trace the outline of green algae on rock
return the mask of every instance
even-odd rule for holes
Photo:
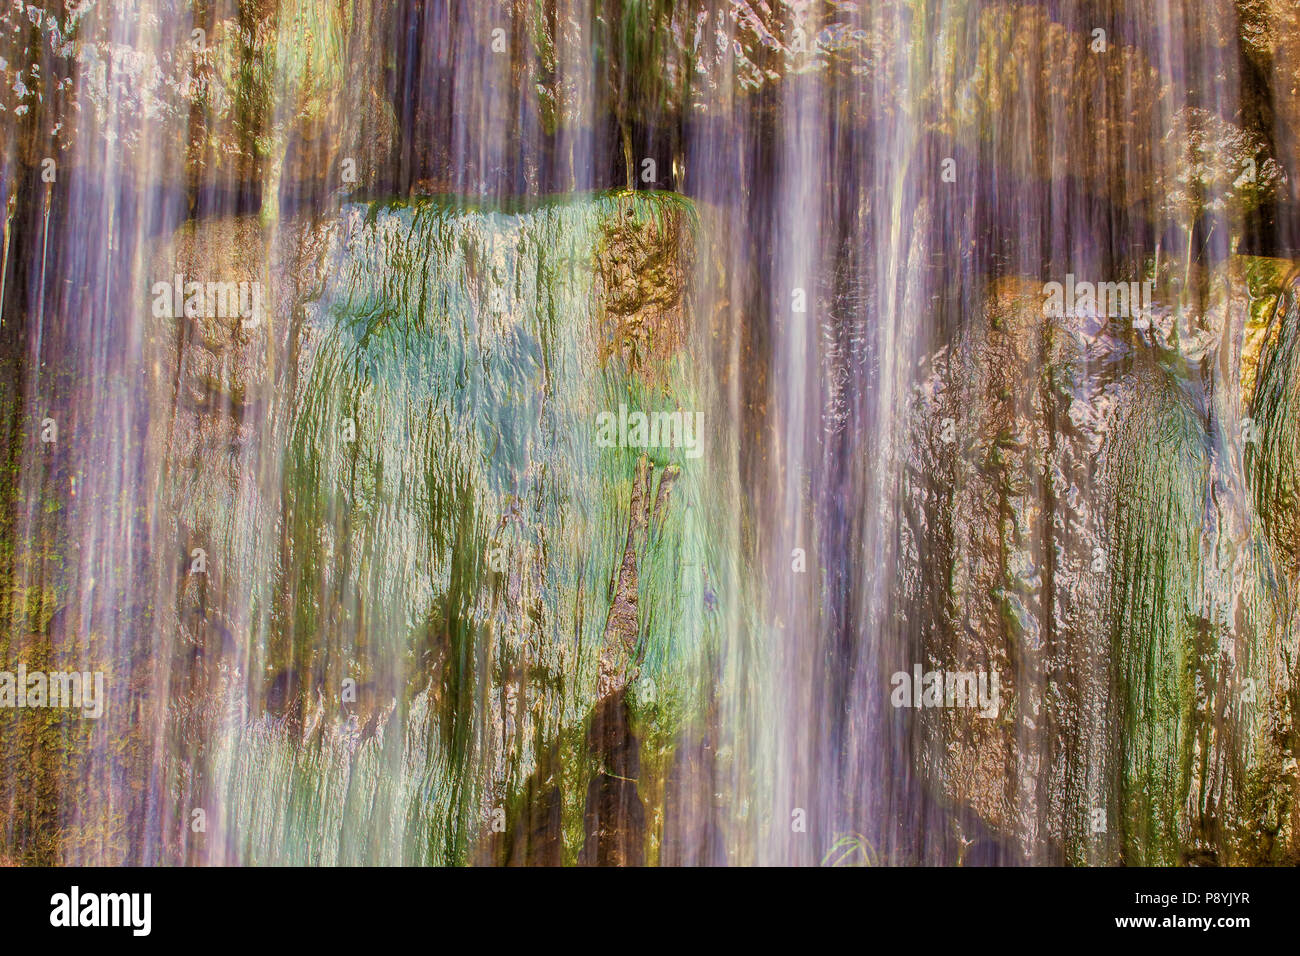
[[[1213,281],[1203,316],[1165,315],[1158,301],[1148,332],[1086,316],[1044,319],[1038,284],[1006,280],[992,285],[984,315],[972,322],[951,354],[938,354],[918,401],[912,482],[916,527],[927,527],[932,559],[947,574],[908,574],[911,605],[926,623],[921,651],[928,666],[981,664],[1001,671],[1003,707],[998,721],[951,708],[917,717],[927,781],[955,811],[966,810],[1035,859],[1148,865],[1278,863],[1296,858],[1296,779],[1292,749],[1295,625],[1290,611],[1295,574],[1288,527],[1295,506],[1285,493],[1296,421],[1286,408],[1290,267],[1281,261],[1238,258]]]
[[[254,709],[208,726],[209,745],[188,750],[173,771],[178,801],[210,805],[208,832],[244,834],[238,852],[245,861],[456,862],[475,858],[474,844],[493,834],[494,812],[533,813],[525,797],[539,768],[559,782],[562,858],[575,862],[586,839],[587,781],[614,748],[654,746],[658,766],[705,702],[694,682],[722,596],[685,583],[692,565],[726,566],[706,528],[718,505],[705,458],[688,458],[683,448],[602,448],[596,441],[596,415],[613,407],[697,410],[697,385],[685,350],[694,213],[676,196],[640,194],[543,203],[509,213],[438,200],[346,207],[336,221],[284,233],[318,249],[300,284],[271,295],[273,319],[248,337],[232,322],[159,342],[182,383],[208,376],[237,421],[206,439],[199,417],[171,445],[174,512],[181,538],[205,541],[210,570],[190,641],[211,640],[214,622],[231,635],[222,657],[227,678],[203,685],[185,706],[220,710],[231,679],[247,683]],[[239,474],[266,455],[232,448],[241,427],[282,453],[280,500],[252,501]],[[582,729],[603,705],[627,734],[586,756]],[[185,248],[216,248],[216,222],[179,236],[159,268],[194,258]],[[641,347],[609,348],[610,330],[624,326]],[[236,247],[266,254],[254,222]],[[204,264],[213,275],[238,272],[219,255]],[[292,408],[270,391],[292,382]],[[279,354],[282,365],[248,356]]]

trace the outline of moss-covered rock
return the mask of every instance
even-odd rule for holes
[[[1285,493],[1295,423],[1286,403],[1290,265],[1276,260],[1234,259],[1211,280],[1201,313],[1159,299],[1134,321],[1085,315],[1045,318],[1039,283],[1000,281],[952,351],[938,353],[920,399],[912,494],[931,560],[948,573],[906,575],[921,586],[911,597],[924,636],[919,658],[926,668],[987,669],[1001,673],[1002,708],[995,720],[950,707],[915,718],[920,766],[954,811],[970,811],[1032,859],[1152,864],[1281,862],[1293,858],[1295,781],[1293,758],[1295,627],[1291,611],[1295,572],[1289,531],[1294,502]]]
[[[179,818],[185,805],[208,805],[213,832],[241,834],[240,859],[468,861],[507,809],[511,842],[486,851],[489,858],[558,854],[564,862],[583,862],[589,830],[634,788],[641,747],[652,748],[659,769],[701,705],[694,676],[709,639],[718,597],[682,584],[687,561],[713,551],[705,532],[712,504],[708,471],[682,447],[605,447],[597,440],[596,415],[612,409],[695,410],[685,291],[695,225],[689,205],[672,196],[626,194],[501,211],[468,208],[443,200],[347,207],[339,219],[302,229],[289,222],[270,233],[253,220],[187,226],[158,251],[155,271],[202,280],[297,276],[269,292],[266,322],[250,331],[235,317],[156,318],[159,405],[177,410],[158,432],[167,466],[159,489],[175,527],[179,561],[165,588],[183,680],[173,724],[189,728],[169,771]],[[380,807],[401,840],[380,839],[347,809],[359,799]],[[656,814],[650,806],[645,829],[618,837],[616,855],[644,860]],[[558,806],[558,826],[528,837],[533,815],[549,819]],[[637,347],[609,348],[611,329],[622,327]],[[189,551],[205,547],[207,571],[193,574]],[[191,837],[177,852],[215,860]]]

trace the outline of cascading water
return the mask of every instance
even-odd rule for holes
[[[4,484],[0,595],[0,761],[0,858],[22,863],[374,864],[1275,863],[1296,861],[1296,285],[1292,260],[1300,22],[1288,3],[745,0],[127,1],[0,6],[0,187],[5,205],[0,292]],[[18,704],[16,674],[102,675],[101,714],[42,702]]]

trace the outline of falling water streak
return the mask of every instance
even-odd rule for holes
[[[773,786],[767,808],[775,831],[757,858],[761,864],[809,863],[806,838],[800,838],[817,815],[816,726],[802,723],[818,713],[818,690],[812,681],[822,655],[822,627],[817,609],[805,590],[796,588],[791,556],[794,548],[808,546],[807,499],[812,478],[812,452],[807,442],[819,432],[819,395],[815,331],[824,286],[818,250],[826,233],[821,197],[830,180],[822,161],[827,147],[825,125],[822,118],[823,92],[814,73],[782,92],[775,218],[778,241],[768,298],[773,308],[771,323],[776,332],[773,350],[772,398],[775,432],[779,450],[778,493],[773,539],[768,542],[767,573],[772,586],[767,633],[773,663],[769,699],[781,702],[771,726],[777,736],[765,753]],[[788,28],[815,38],[818,24],[796,21]]]
[[[728,53],[698,85],[681,157],[657,158],[702,209],[692,319],[700,401],[712,423],[709,470],[734,514],[714,535],[755,567],[752,600],[729,603],[714,656],[709,741],[722,752],[696,768],[716,804],[696,812],[727,839],[693,848],[693,862],[816,863],[841,832],[866,832],[884,859],[956,861],[962,812],[933,774],[945,766],[945,737],[888,707],[889,674],[947,654],[937,625],[968,610],[955,594],[934,621],[906,620],[904,538],[917,532],[904,509],[915,430],[908,408],[932,347],[978,349],[999,279],[1113,275],[1144,247],[1098,171],[1034,182],[1035,162],[1080,141],[1074,124],[1106,120],[1131,91],[1106,86],[1101,104],[1076,103],[1029,71],[975,144],[934,129],[930,83],[954,85],[1002,4],[838,4],[825,22],[803,24],[806,41],[825,42],[832,27],[892,40],[853,77],[799,66],[812,54],[789,51],[799,7],[776,4],[775,41],[789,68],[778,90],[750,90],[736,62],[752,9],[743,3],[704,4],[692,45]],[[181,199],[158,186],[183,181],[185,147],[125,61],[106,65],[104,100],[142,105],[80,116],[74,151],[36,205],[7,206],[0,274],[0,315],[9,295],[11,230],[39,221],[38,264],[31,285],[25,412],[37,424],[47,409],[70,410],[53,450],[33,440],[22,450],[17,540],[39,542],[53,523],[67,536],[75,664],[109,668],[110,707],[74,772],[79,801],[63,809],[65,862],[261,862],[279,839],[307,848],[314,811],[329,832],[322,859],[411,860],[400,813],[425,796],[429,826],[487,809],[488,778],[505,776],[492,725],[500,633],[485,625],[469,666],[467,762],[457,768],[418,729],[439,719],[425,698],[395,704],[403,745],[301,750],[271,715],[272,678],[287,646],[311,637],[283,607],[297,600],[340,615],[319,631],[328,661],[375,657],[382,671],[400,672],[410,623],[398,581],[415,579],[417,562],[368,553],[338,558],[351,570],[300,594],[285,542],[299,355],[283,315],[267,315],[265,378],[238,400],[232,387],[206,400],[205,415],[240,419],[234,486],[207,507],[214,529],[204,614],[234,635],[229,695],[203,740],[177,740],[168,701],[189,645],[178,623],[197,586],[186,571],[191,540],[173,540],[202,486],[176,476],[187,437],[180,386],[198,359],[185,332],[172,370],[146,315],[157,249],[180,235]],[[639,77],[598,76],[597,47],[615,27],[599,3],[578,1],[554,12],[561,34],[549,59],[530,39],[535,25],[504,4],[413,4],[373,14],[378,38],[346,29],[319,3],[284,4],[274,41],[268,155],[256,246],[245,250],[267,288],[296,268],[297,233],[352,216],[337,174],[344,156],[294,130],[312,73],[346,72],[349,86],[378,90],[387,82],[378,47],[408,43],[393,101],[423,119],[415,150],[444,151],[442,169],[416,189],[423,167],[377,181],[376,193],[399,186],[481,202],[482,257],[464,260],[465,319],[484,335],[483,296],[498,283],[517,296],[523,264],[539,261],[521,231],[531,213],[498,212],[524,196],[608,186],[607,153],[622,171],[630,131],[600,125]],[[1007,859],[1051,860],[1079,808],[1113,804],[1127,767],[1106,746],[1117,720],[1105,643],[1067,645],[1067,587],[1041,570],[1075,545],[1061,492],[1095,503],[1106,494],[1101,463],[1079,487],[1060,488],[1046,453],[1016,493],[1030,540],[997,544],[1030,568],[1018,583],[1033,601],[1026,646],[1062,643],[1083,683],[1083,753],[1061,807],[1051,804],[1063,770],[1035,710],[1052,689],[1048,665],[1024,653],[1003,678],[1027,708],[1014,716],[1014,760],[1005,777]],[[1150,57],[1167,88],[1151,125],[1114,145],[1133,202],[1166,201],[1154,218],[1155,274],[1172,257],[1179,332],[1186,342],[1206,319],[1193,260],[1225,262],[1241,227],[1230,209],[1189,217],[1167,192],[1151,201],[1138,185],[1181,168],[1183,143],[1158,138],[1195,108],[1229,118],[1239,113],[1238,47],[1208,40],[1234,31],[1230,13],[1161,0],[1078,11],[1032,9],[1076,39],[1103,22],[1114,49]],[[1258,551],[1259,524],[1245,471],[1240,370],[1244,332],[1225,317],[1214,366],[1202,368],[1179,352],[1209,466],[1197,601],[1210,604],[1218,557]],[[158,62],[201,22],[173,3],[149,2],[88,11],[84,34]],[[191,211],[198,222],[228,222],[241,210],[206,170]],[[528,78],[544,74],[561,101],[553,130],[532,102]],[[341,493],[322,506],[329,529],[349,528],[351,508]],[[54,520],[40,509],[70,474],[76,493]],[[1055,370],[1045,350],[1026,361],[1024,380],[1036,384]],[[183,836],[197,805],[212,809],[204,843]],[[717,567],[719,589],[737,596],[749,571]],[[294,43],[307,20],[318,29],[309,70]],[[1114,862],[1116,852],[1093,842],[1069,850],[1089,862]],[[944,183],[935,167],[950,149],[958,158],[957,182]],[[1086,360],[1079,376],[1100,392],[1108,373]],[[278,815],[280,793],[318,804]],[[41,570],[26,566],[15,585],[42,588]],[[957,471],[952,494],[975,493],[970,471]],[[348,113],[340,141],[361,136],[362,123]],[[1088,533],[1102,536],[1108,516],[1087,513]],[[1248,662],[1257,651],[1248,634],[1232,650]],[[347,259],[337,235],[328,240],[334,268]],[[369,777],[397,781],[390,790],[364,791]],[[204,26],[240,11],[227,0]],[[376,228],[415,228],[385,213]],[[317,171],[327,186],[309,189],[303,169]],[[112,745],[121,739],[139,746],[124,760]],[[379,822],[358,817],[363,792]],[[397,265],[374,282],[403,284]],[[807,573],[794,570],[794,549],[806,551]],[[393,502],[375,520],[401,522]],[[986,244],[1013,231],[1011,250]],[[1017,408],[1035,410],[1032,386]],[[961,307],[934,305],[953,291]]]

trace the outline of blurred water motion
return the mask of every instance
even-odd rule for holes
[[[0,860],[24,864],[1297,864],[1297,444],[1300,404],[1295,266],[1300,13],[1288,0],[997,2],[978,0],[556,0],[100,2],[7,4],[0,12],[0,188],[5,204],[1,281],[0,673],[102,672],[104,715],[0,700]]]

